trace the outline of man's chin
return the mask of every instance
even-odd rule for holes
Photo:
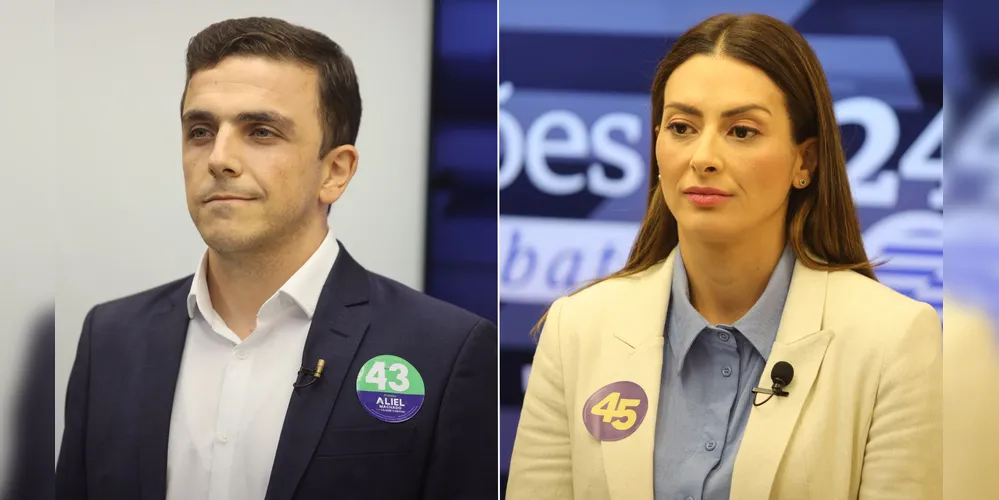
[[[237,231],[230,228],[226,230],[214,229],[200,231],[203,240],[208,247],[220,254],[230,254],[241,253],[255,250],[261,248],[263,236],[249,231]]]

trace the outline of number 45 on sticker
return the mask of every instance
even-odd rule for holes
[[[629,408],[640,406],[642,400],[636,399],[620,399],[620,392],[612,392],[602,400],[591,408],[590,412],[594,415],[601,416],[604,423],[610,423],[616,429],[622,431],[629,429],[635,424],[637,417],[635,410]]]

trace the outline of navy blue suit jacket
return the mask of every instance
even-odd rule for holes
[[[387,278],[366,271],[342,248],[322,291],[303,354],[302,366],[314,367],[318,358],[327,362],[318,383],[295,389],[288,407],[265,500],[350,499],[493,499],[498,497],[497,408],[497,330],[493,324],[466,311],[417,292]],[[169,425],[176,384],[189,321],[185,303],[194,276],[93,308],[86,317],[67,391],[64,434],[56,473],[57,498],[69,500],[161,500],[165,498]],[[353,383],[365,361],[383,353],[403,357],[419,370],[425,383],[425,401],[416,416],[402,423],[386,423],[371,417],[360,404]]]

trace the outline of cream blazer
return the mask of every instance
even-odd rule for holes
[[[983,313],[948,297],[945,301],[944,314],[946,320],[944,338],[944,471],[945,499],[954,500],[999,498],[999,330],[994,319]]]
[[[830,272],[812,270],[797,261],[778,333],[759,385],[769,388],[772,365],[783,360],[793,364],[794,375],[786,396],[752,409],[734,465],[731,500],[941,499],[942,492],[942,342],[940,317],[930,305],[918,302],[852,271]],[[675,251],[665,261],[633,277],[609,280],[554,303],[543,330],[533,363],[511,460],[507,489],[507,500],[586,499],[653,500],[653,452],[664,343],[664,331]],[[582,423],[582,406],[597,389],[616,381],[632,381],[644,388],[648,398],[647,416],[634,433],[618,441],[596,441]]]

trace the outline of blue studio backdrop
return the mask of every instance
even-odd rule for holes
[[[947,99],[945,124],[946,202],[945,264],[948,270],[946,288],[949,298],[987,313],[999,324],[999,196],[999,116],[999,40],[995,35],[995,21],[999,16],[999,3],[986,4],[972,0],[949,0],[945,5],[944,34],[944,75]]]
[[[942,308],[942,163],[940,149],[943,135],[942,16],[940,1],[818,0],[714,0],[702,3],[661,0],[503,0],[500,10],[500,79],[499,83],[500,185],[501,463],[504,484],[534,347],[529,331],[551,302],[582,282],[611,273],[623,265],[644,212],[650,144],[650,84],[658,62],[681,33],[712,14],[759,12],[787,21],[807,38],[821,61],[831,88],[848,158],[848,171],[869,257],[890,259],[877,273],[883,283],[914,298]]]
[[[428,294],[464,308],[497,323],[497,242],[496,135],[497,0],[435,0],[431,96],[430,155],[428,178],[425,290]]]

